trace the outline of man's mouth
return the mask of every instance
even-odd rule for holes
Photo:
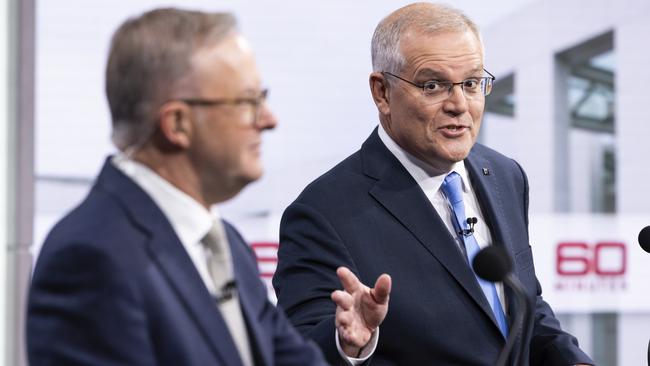
[[[465,126],[456,125],[450,125],[452,126],[447,126],[444,128],[454,131],[465,128]]]
[[[469,128],[468,126],[462,125],[448,125],[444,126],[440,129],[452,131],[454,132],[459,131],[463,131]]]
[[[465,125],[445,125],[447,126],[443,126],[439,129],[443,134],[443,135],[450,138],[454,138],[463,136],[469,129],[469,127]]]

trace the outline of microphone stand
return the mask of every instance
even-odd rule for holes
[[[513,322],[511,323],[510,332],[506,340],[504,347],[501,351],[497,360],[496,366],[506,366],[509,357],[511,356],[514,345],[519,335],[522,334],[518,352],[512,355],[514,365],[519,366],[519,359],[524,353],[526,346],[524,342],[526,329],[526,325],[530,315],[532,303],[528,301],[524,287],[520,281],[513,272],[513,263],[503,247],[493,246],[488,246],[480,251],[475,257],[473,261],[472,267],[477,275],[486,280],[492,282],[502,282],[511,289],[514,296],[516,310]]]
[[[496,365],[499,366],[506,366],[507,360],[511,353],[516,340],[518,336],[524,329],[524,324],[530,311],[529,305],[530,305],[525,296],[525,290],[518,278],[511,273],[508,273],[503,282],[512,289],[515,298],[517,310],[511,326],[511,331],[508,336],[504,347],[499,355]],[[520,342],[518,353],[514,354],[513,364],[518,366],[518,359],[522,356],[525,349],[524,338],[522,333],[522,338]]]

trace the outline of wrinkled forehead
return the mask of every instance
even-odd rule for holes
[[[481,37],[469,28],[461,29],[444,29],[430,30],[418,28],[410,28],[403,31],[399,39],[398,48],[404,57],[409,52],[414,53],[449,54],[460,53],[472,53],[484,58],[484,47]]]
[[[400,41],[400,52],[403,59],[403,71],[425,68],[435,69],[462,70],[464,74],[483,69],[483,48],[478,38],[470,31],[449,31],[440,33],[414,32],[405,32]]]

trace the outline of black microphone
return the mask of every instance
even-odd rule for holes
[[[474,226],[478,221],[479,220],[475,217],[470,217],[466,219],[466,223],[469,225],[469,229],[462,229],[458,231],[458,234],[466,237],[472,235],[474,232]]]
[[[223,285],[215,298],[218,304],[221,304],[230,300],[234,297],[237,290],[237,286],[235,280],[230,280]]]
[[[530,304],[526,297],[524,287],[516,276],[512,273],[513,265],[509,256],[502,247],[492,245],[481,250],[475,257],[473,261],[473,268],[476,274],[487,281],[494,282],[502,282],[511,288],[514,295],[517,306],[514,320],[511,324],[510,332],[505,345],[501,351],[497,360],[496,366],[505,366],[508,359],[511,355],[513,347],[517,338],[518,334],[522,334],[519,351],[514,357],[513,364],[518,365],[518,358],[522,356],[525,349],[524,338],[525,333],[524,325],[529,316],[531,309]]]
[[[645,226],[640,232],[638,236],[638,241],[642,249],[647,252],[650,253],[650,226]]]

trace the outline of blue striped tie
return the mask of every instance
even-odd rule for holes
[[[457,172],[452,172],[446,176],[442,186],[443,192],[447,198],[451,205],[454,217],[452,220],[456,231],[465,246],[467,256],[470,264],[480,249],[475,237],[469,229],[469,225],[466,217],[462,194],[462,181],[460,176]],[[494,283],[484,280],[474,273],[477,280],[487,299],[494,314],[500,330],[506,338],[508,335],[508,327],[504,312],[498,297]]]

